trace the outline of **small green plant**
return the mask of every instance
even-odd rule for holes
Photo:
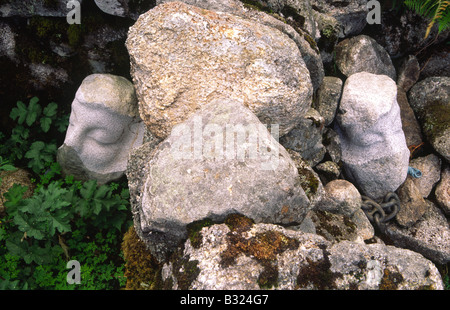
[[[425,38],[427,38],[434,24],[437,23],[439,24],[438,31],[440,33],[450,27],[450,0],[405,0],[404,3],[407,7],[413,10],[417,13],[431,20],[426,30]]]
[[[117,288],[124,285],[123,273],[124,263],[119,254],[121,237],[131,224],[127,189],[122,189],[118,192],[119,184],[97,186],[95,180],[88,181],[79,186],[82,182],[67,183],[63,180],[53,181],[46,187],[42,186],[30,198],[22,199],[27,188],[16,184],[5,194],[7,216],[0,221],[0,264],[9,267],[13,261],[20,273],[11,273],[11,267],[0,268],[0,287],[3,280],[3,286],[20,288],[24,287],[32,289],[41,288],[68,288],[65,276],[67,272],[64,263],[70,259],[77,259],[82,265],[82,277],[85,281],[80,288],[94,289]]]
[[[10,164],[8,160],[3,160],[2,156],[0,156],[0,171],[14,171],[18,169],[15,166]]]
[[[21,101],[17,101],[17,107],[13,108],[10,114],[11,119],[16,120],[19,125],[21,125],[25,122],[28,126],[32,126],[38,119],[43,132],[46,133],[49,131],[52,121],[55,120],[57,112],[57,104],[53,102],[49,103],[44,109],[38,104],[39,100],[36,96],[30,99],[28,106],[27,106]]]
[[[12,131],[10,138],[5,141],[1,147],[0,155],[11,162],[18,160],[27,159],[26,166],[32,169],[35,174],[41,174],[42,170],[52,163],[57,151],[57,144],[51,133],[53,128],[55,133],[62,133],[67,129],[68,123],[68,116],[58,117],[58,105],[53,102],[42,108],[37,97],[32,97],[27,105],[21,101],[18,101],[16,107],[12,109],[9,115],[11,119],[17,122],[17,126]],[[38,135],[40,137],[44,136],[48,138],[45,141],[37,140]]]
[[[51,163],[57,151],[57,148],[55,144],[46,144],[41,141],[37,141],[32,143],[29,151],[25,154],[25,158],[31,159],[30,160],[27,167],[31,168],[35,173],[38,173],[45,168],[46,164]]]

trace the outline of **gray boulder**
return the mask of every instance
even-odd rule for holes
[[[342,153],[341,148],[341,143],[339,135],[336,131],[331,128],[326,127],[324,133],[323,140],[323,144],[325,145],[327,152],[328,155],[330,155],[332,161],[337,164],[340,165],[341,161],[341,157]]]
[[[415,113],[417,113],[419,117],[423,118],[423,114],[428,111],[425,111],[429,108],[437,101],[442,102],[444,105],[450,102],[450,77],[430,77],[416,83],[410,90],[408,94],[409,101],[411,106]]]
[[[46,64],[40,63],[30,63],[28,66],[31,77],[31,83],[35,89],[43,91],[47,89],[52,87],[57,88],[66,85],[70,82],[70,78],[68,72],[63,68]]]
[[[316,110],[324,117],[325,121],[324,125],[329,126],[333,122],[336,112],[341,96],[343,83],[340,78],[329,76],[325,76],[322,83],[317,92],[316,99],[313,104]]]
[[[403,91],[407,92],[418,80],[420,75],[421,69],[419,63],[417,59],[414,55],[410,55],[404,58],[402,62],[398,73],[397,84]]]
[[[441,168],[441,159],[437,156],[433,154],[429,154],[429,155],[422,157],[415,158],[411,160],[409,165],[414,168],[418,169],[423,175],[419,178],[413,178],[413,181],[418,189],[423,198],[427,198],[430,194],[436,184],[440,180]]]
[[[346,80],[339,109],[336,117],[337,121],[336,129],[340,137],[342,153],[342,159],[347,177],[361,190],[363,194],[374,199],[379,199],[383,197],[389,192],[395,191],[406,179],[410,152],[406,145],[405,136],[402,130],[399,107],[396,99],[397,95],[397,87],[394,81],[387,76],[361,72],[352,75]]]
[[[342,73],[348,77],[357,72],[366,72],[381,75],[386,75],[395,81],[396,79],[396,71],[389,55],[384,48],[380,45],[371,37],[364,35],[360,35],[342,41],[337,44],[335,48],[336,56],[336,65]]]
[[[389,222],[386,228],[386,233],[392,241],[395,246],[412,250],[421,254],[434,262],[441,264],[447,264],[450,260],[450,227],[448,221],[442,211],[431,202],[427,200],[425,200],[428,205],[427,212],[424,213],[423,217],[412,226],[407,228],[398,226],[394,221]]]
[[[129,0],[95,0],[95,4],[104,12],[111,15],[117,16],[124,17],[128,15],[128,4]]]
[[[380,244],[367,245],[348,241],[344,241],[334,244],[317,235],[284,229],[280,226],[269,224],[252,224],[244,220],[240,220],[244,225],[236,225],[236,220],[223,224],[204,227],[198,234],[194,241],[188,239],[175,257],[162,267],[162,279],[166,289],[201,290],[255,290],[266,289],[289,290],[299,289],[340,290],[356,289],[361,290],[397,290],[426,289],[443,290],[442,279],[435,265],[418,253]]]
[[[323,184],[327,184],[331,181],[338,179],[341,173],[341,169],[340,169],[339,165],[332,161],[326,161],[319,164],[314,167],[318,173],[320,177]]]
[[[354,36],[360,33],[367,24],[366,18],[368,13],[367,4],[368,0],[344,1],[339,2],[331,0],[310,0],[311,4],[314,10],[318,12],[332,17],[338,21],[339,25],[339,37],[343,38],[350,36]]]
[[[325,193],[324,187],[320,179],[320,177],[316,172],[302,157],[299,153],[295,151],[290,149],[286,149],[291,158],[294,162],[298,172],[299,176],[297,184],[302,188],[309,200],[311,209],[314,209],[318,203],[322,200]]]
[[[374,229],[364,212],[361,208],[362,200],[361,196],[355,186],[346,180],[338,179],[330,182],[324,187],[325,193],[321,201],[317,203],[315,208],[308,215],[312,225],[313,229],[309,229],[299,228],[304,231],[318,234],[333,242],[337,242],[345,240],[362,243],[374,237]]]
[[[436,151],[448,161],[450,161],[450,132],[450,77],[429,77],[415,84],[408,93],[409,102],[418,119],[421,124],[424,135]]]
[[[4,56],[8,57],[11,61],[16,61],[16,50],[15,52],[16,44],[16,37],[18,36],[8,24],[1,21],[0,22],[0,57]]]
[[[299,153],[304,160],[312,167],[318,164],[323,158],[326,152],[326,150],[322,142],[322,137],[324,130],[324,119],[316,110],[311,108],[306,114],[290,132],[280,138],[280,142],[285,148],[294,150]]]
[[[203,105],[208,103],[215,97],[226,97],[244,104],[266,124],[279,124],[281,137],[294,127],[311,105],[313,90],[309,73],[298,47],[289,37],[280,31],[252,20],[225,13],[202,9],[179,2],[168,2],[160,5],[140,16],[137,22],[130,29],[126,43],[131,59],[131,72],[137,91],[141,117],[153,134],[160,138],[166,138],[175,124],[179,124]]]
[[[429,204],[425,200],[413,180],[412,177],[408,176],[405,182],[401,185],[397,191],[400,202],[400,209],[395,218],[397,223],[402,227],[407,228],[413,226],[417,222],[422,219],[423,215],[430,209]]]
[[[301,223],[311,207],[310,200],[300,185],[300,171],[285,149],[276,141],[253,113],[241,104],[227,99],[215,101],[205,106],[183,123],[175,127],[170,136],[155,147],[150,145],[148,150],[137,149],[138,155],[132,155],[128,163],[131,173],[127,173],[130,184],[130,194],[133,198],[132,206],[136,231],[155,257],[161,261],[187,236],[187,224],[208,218],[214,221],[222,221],[229,213],[239,213],[249,217],[258,222],[286,224]]]
[[[450,77],[450,52],[447,46],[439,47],[434,48],[430,57],[423,61],[422,66],[423,67],[420,73],[420,77],[424,79],[424,78],[436,76],[443,76]]]
[[[398,85],[397,94],[397,101],[399,105],[400,109],[401,116],[402,126],[404,132],[407,145],[412,148],[418,147],[422,144],[423,140],[422,132],[421,127],[416,117],[414,112],[411,107],[408,100],[407,93]]]

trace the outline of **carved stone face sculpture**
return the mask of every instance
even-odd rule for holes
[[[94,74],[85,78],[77,92],[74,100],[64,143],[58,151],[58,160],[65,175],[73,175],[77,179],[85,180],[90,179],[97,179],[98,183],[102,184],[121,177],[126,169],[127,161],[130,150],[142,144],[144,133],[144,125],[139,117],[136,97],[132,83],[122,77],[105,74]]]
[[[389,192],[395,191],[403,183],[406,178],[410,153],[407,147],[400,116],[400,110],[397,100],[397,87],[395,82],[386,75],[377,75],[365,72],[359,72],[352,75],[346,80],[336,119],[337,121],[336,128],[340,136],[342,159],[347,176],[354,182],[365,195],[375,199],[381,199]]]

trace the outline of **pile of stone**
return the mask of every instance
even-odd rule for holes
[[[182,2],[159,1],[156,7],[141,15],[129,30],[126,46],[130,55],[132,81],[135,88],[140,118],[146,129],[145,137],[139,136],[138,146],[130,146],[126,172],[136,233],[163,267],[161,275],[167,289],[443,289],[442,279],[434,264],[447,264],[450,260],[449,195],[449,109],[450,78],[442,76],[419,80],[420,66],[416,58],[408,55],[397,71],[386,48],[369,36],[361,34],[367,13],[365,5],[352,5],[345,9],[333,6],[333,1],[312,1],[312,8],[300,1],[260,1],[260,11],[236,1],[186,0]],[[398,195],[401,206],[396,218],[386,224],[380,235],[377,226],[370,222],[362,208],[363,196],[379,202],[392,191]],[[326,29],[334,34],[331,44],[339,77],[325,75],[324,66],[330,53],[326,50],[320,51],[315,43],[323,37]],[[423,143],[430,143],[429,153],[413,154]],[[408,174],[409,167],[419,170],[423,177],[416,178]]]

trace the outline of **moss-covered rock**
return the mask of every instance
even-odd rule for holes
[[[411,89],[408,95],[409,102],[417,117],[421,126],[426,139],[439,154],[450,161],[450,141],[448,137],[450,134],[450,77],[429,77],[415,84]]]
[[[217,224],[201,229],[203,244],[198,248],[194,248],[189,240],[181,246],[175,255],[162,268],[162,277],[165,289],[187,289],[191,290],[220,289],[258,290],[263,289],[395,289],[442,289],[442,280],[436,267],[428,260],[419,254],[406,250],[380,244],[368,244],[346,241],[331,243],[320,236],[287,229],[271,224],[255,224],[247,218],[234,214],[227,224]]]
[[[143,242],[138,237],[133,226],[132,225],[124,236],[122,247],[125,263],[125,277],[127,278],[126,287],[127,290],[136,290],[157,289],[161,288],[161,267],[151,255]]]

